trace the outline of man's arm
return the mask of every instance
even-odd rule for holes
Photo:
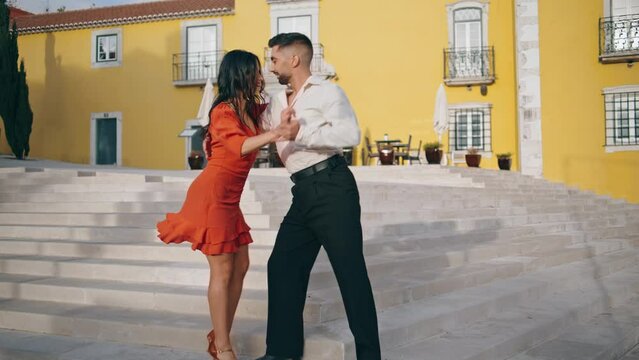
[[[323,115],[324,121],[312,125],[300,124],[298,133],[295,137],[295,142],[308,148],[340,148],[344,147],[355,146],[360,143],[360,131],[355,114],[343,90],[335,85],[327,95],[327,100],[326,109]]]

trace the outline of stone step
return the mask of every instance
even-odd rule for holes
[[[20,177],[4,178],[0,177],[0,184],[3,187],[9,187],[14,188],[18,191],[22,190],[22,187],[41,186],[62,185],[105,184],[135,184],[156,183],[154,182],[150,182],[145,175],[121,177],[93,176],[76,176],[52,175],[48,177]]]
[[[623,226],[630,222],[638,221],[636,212],[627,219],[622,210],[620,217],[611,211],[603,215],[599,212],[583,213],[574,216],[568,213],[520,215],[489,217],[480,217],[465,219],[456,218],[435,220],[426,220],[407,223],[390,223],[375,227],[364,227],[365,237],[388,236],[400,236],[420,233],[443,234],[470,232],[480,230],[498,229],[539,224],[551,226],[560,225],[573,225],[580,229],[606,228],[616,226]]]
[[[93,192],[75,193],[71,192],[61,193],[0,193],[0,203],[9,202],[34,202],[38,203],[55,202],[130,202],[171,201],[184,201],[186,193],[185,191],[157,191],[141,192],[125,191],[119,192],[116,191],[112,192]],[[257,201],[254,191],[244,191],[242,195],[242,201]]]
[[[468,289],[389,310],[379,315],[382,336],[382,344],[387,359],[400,360],[417,359],[415,354],[428,354],[428,360],[505,359],[517,352],[515,346],[522,346],[521,351],[558,329],[576,316],[588,317],[602,311],[601,306],[589,307],[589,305],[614,304],[625,300],[639,290],[639,272],[636,253],[629,262],[625,258],[620,264],[610,260],[618,254],[608,255],[608,259],[599,256],[597,261],[587,260],[520,276],[516,278],[497,281],[485,286]],[[526,335],[520,337],[518,325],[529,327]],[[545,326],[535,322],[537,317],[551,322]],[[481,352],[480,357],[466,355]],[[582,310],[591,310],[584,314],[576,315]],[[494,340],[496,344],[492,347],[488,339]],[[512,322],[508,320],[517,314]]]
[[[621,329],[608,321],[605,327],[597,328],[597,320],[593,320],[594,327],[579,325],[597,314],[606,313],[598,318],[610,318],[609,314],[614,313],[614,308],[630,301],[634,310],[624,309],[619,310],[619,314],[634,314],[634,319],[625,319],[622,326],[632,333],[637,334],[637,299],[631,300],[636,296],[639,289],[639,269],[632,269],[608,276],[583,287],[571,291],[549,294],[536,303],[495,314],[489,318],[466,327],[453,329],[441,335],[389,351],[386,356],[390,359],[404,360],[417,359],[418,354],[428,354],[428,359],[490,360],[509,359],[516,360],[603,359],[606,352],[602,343],[614,348],[621,342],[636,343],[636,336],[631,340],[620,336]],[[510,357],[543,341],[537,353],[535,347],[527,353],[540,355],[531,357],[526,354]],[[566,331],[566,340],[547,341]],[[581,343],[574,341],[584,335],[590,338],[591,343]],[[629,320],[634,320],[635,326],[628,325]],[[571,329],[582,329],[581,333],[577,330],[571,333]],[[608,359],[618,358],[614,356]]]
[[[205,360],[208,356],[203,350],[199,352],[173,349],[161,346],[147,346],[117,343],[86,338],[51,335],[33,332],[0,330],[0,359],[9,360],[95,360],[99,359],[146,360]],[[241,357],[237,360],[254,360],[246,357]]]
[[[637,357],[630,354],[625,357],[622,357],[637,344],[639,336],[639,296],[636,295],[621,305],[610,308],[586,321],[570,326],[554,339],[546,341],[509,359],[514,360],[561,360],[565,359],[594,360],[636,360]]]
[[[539,223],[535,224],[506,226],[498,223],[498,227],[484,226],[473,231],[463,231],[453,228],[444,221],[439,222],[444,229],[428,231],[419,226],[415,226],[415,231],[411,232],[398,225],[389,225],[373,228],[364,228],[364,241],[384,245],[398,240],[405,239],[417,240],[435,238],[448,238],[459,236],[465,240],[470,236],[482,236],[482,239],[500,238],[511,236],[557,234],[555,233],[589,230],[594,234],[592,239],[612,236],[623,237],[627,231],[636,231],[639,227],[636,222],[628,222],[622,225],[612,226],[608,222],[619,222],[617,218],[609,219],[603,218],[596,221],[579,221]],[[157,242],[157,231],[153,228],[148,229],[138,228],[115,227],[52,226],[42,225],[0,225],[0,232],[3,238],[42,239],[58,239],[78,241],[127,242],[138,242],[142,241]],[[274,245],[277,229],[255,229],[250,232],[256,244],[265,245]]]
[[[0,327],[27,331],[39,331],[52,334],[91,337],[98,337],[103,340],[137,344],[158,345],[189,349],[202,349],[205,345],[203,336],[210,327],[209,319],[205,316],[150,310],[129,310],[125,312],[118,308],[103,306],[81,305],[25,300],[8,300],[0,302]],[[525,279],[521,276],[517,278],[497,281],[485,286],[468,289],[445,295],[432,297],[419,302],[390,309],[379,314],[381,339],[385,350],[398,347],[418,336],[439,333],[448,326],[459,326],[477,321],[492,315],[497,311],[528,303],[532,303],[550,291],[565,290],[588,282],[592,277],[592,264],[587,260],[564,266],[560,269],[552,269],[551,276],[544,276],[538,272]],[[318,326],[306,326],[306,359],[355,359],[352,338],[346,321],[341,319]],[[234,327],[234,337],[238,353],[246,355],[260,355],[264,352],[265,321],[238,318]],[[606,276],[619,269],[637,264],[636,253],[632,256],[615,254],[603,256],[599,259],[600,268],[597,276]],[[637,281],[636,271],[630,275]]]
[[[144,260],[157,260],[187,262],[201,262],[202,254],[192,251],[186,246],[166,245],[158,240],[152,241],[90,241],[55,239],[0,238],[0,254],[11,255],[48,255],[62,257],[77,257],[103,259]],[[502,231],[498,237],[491,233],[477,233],[464,236],[426,237],[372,241],[364,243],[364,253],[367,257],[382,254],[410,253],[422,251],[445,253],[448,258],[444,261],[452,264],[457,253],[463,251],[463,258],[472,258],[479,248],[490,246],[495,248],[497,256],[501,256],[523,245],[529,246],[566,245],[575,239],[576,235],[572,234],[562,235],[530,236],[532,231],[519,231]],[[251,263],[265,265],[272,249],[272,245],[262,245],[253,243],[250,247]],[[322,250],[318,258],[318,262],[326,260]]]
[[[92,193],[97,192],[101,193],[122,192],[143,192],[166,191],[181,191],[186,192],[189,185],[188,183],[140,183],[128,181],[129,182],[118,183],[110,182],[112,183],[98,184],[91,183],[85,184],[62,184],[40,185],[3,185],[0,189],[0,194],[21,192],[19,193],[30,193],[34,194],[47,193]]]
[[[0,213],[0,225],[28,225],[73,226],[116,227],[141,228],[155,228],[156,224],[165,219],[165,214],[161,213],[148,214],[144,213],[113,214],[95,213],[30,213],[26,214],[16,213]],[[270,229],[277,228],[282,221],[282,217],[273,216],[261,214],[244,214],[245,220],[250,227],[256,229]]]
[[[98,202],[35,203],[0,203],[0,213],[26,214],[39,213],[51,213],[70,214],[74,213],[95,214],[108,213],[131,214],[161,214],[179,211],[182,206],[182,202]],[[430,208],[411,210],[403,208],[393,213],[398,213],[408,219],[426,216],[433,218],[446,218],[457,217],[464,218],[468,217],[506,215],[522,215],[527,213],[524,207],[497,208],[491,207],[470,209],[466,208],[454,209]],[[266,214],[283,216],[288,210],[290,203],[272,204],[265,205],[260,202],[241,201],[240,207],[244,214]],[[381,213],[388,214],[388,212],[377,208],[363,208],[362,211],[367,214],[374,213]],[[558,212],[562,210],[574,210],[571,208],[554,208]],[[593,205],[592,210],[605,211],[600,205],[596,209]]]
[[[362,201],[362,211],[366,213],[384,212],[388,213],[392,208],[393,212],[416,213],[426,216],[438,218],[445,218],[458,217],[463,218],[481,216],[537,214],[544,213],[591,211],[603,212],[610,210],[630,210],[635,211],[636,206],[628,204],[593,205],[586,204],[560,205],[550,205],[544,202],[529,202],[524,205],[513,205],[505,201],[480,201],[458,200],[456,201],[429,201],[425,203],[420,201],[409,203],[400,201],[372,204],[367,201]],[[8,202],[0,203],[0,213],[147,213],[165,213],[178,211],[184,202],[180,201],[115,202],[101,201],[97,202]],[[257,214],[264,213],[283,216],[290,206],[290,199],[276,202],[265,203],[252,201],[240,201],[240,207],[245,214]]]
[[[179,211],[183,203],[182,201],[157,201],[155,202],[61,202],[57,203],[53,202],[46,203],[28,202],[0,203],[0,213],[105,213],[158,213],[162,214],[166,213]],[[243,213],[248,214],[263,214],[263,206],[261,202],[247,201],[240,201],[240,207]]]
[[[103,227],[63,226],[31,225],[0,225],[0,233],[3,238],[46,239],[59,239],[90,242],[96,241],[120,243],[125,242],[138,242],[142,241],[151,242],[156,242],[160,241],[157,237],[157,230],[149,228]],[[276,239],[277,230],[256,229],[251,231],[251,235],[256,244],[272,245]]]
[[[176,304],[202,303],[200,307],[192,307],[203,313],[208,310],[202,296],[208,283],[208,268],[203,261],[197,264],[165,263],[164,268],[155,261],[91,261],[81,258],[13,256],[9,258],[0,256],[0,264],[5,274],[4,286],[0,291],[0,297],[7,298],[17,297],[22,299],[82,303],[111,306],[153,308],[179,312]],[[532,241],[511,245],[510,249],[497,253],[499,245],[485,246],[465,251],[447,251],[436,255],[424,254],[420,256],[403,254],[368,259],[368,267],[379,310],[447,292],[480,285],[502,278],[517,276],[523,273],[576,261],[623,249],[623,242],[608,241],[585,246],[575,245],[564,249],[562,243],[541,243]],[[339,291],[329,265],[321,262],[315,265],[310,281],[306,317],[307,322],[325,322],[345,316]],[[253,266],[247,277],[244,297],[237,315],[245,317],[266,317],[266,266]],[[133,273],[125,278],[127,283],[121,284],[125,270]],[[136,304],[129,303],[141,297],[147,300]],[[53,290],[54,286],[63,287],[59,291]]]

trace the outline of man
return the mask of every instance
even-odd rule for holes
[[[277,142],[278,152],[294,182],[292,204],[280,227],[268,265],[268,318],[266,355],[257,360],[299,360],[303,353],[303,312],[310,273],[321,246],[325,249],[337,279],[345,306],[348,322],[355,339],[357,360],[381,360],[376,311],[363,253],[362,231],[360,220],[361,212],[357,185],[341,153],[341,148],[358,145],[360,141],[360,132],[355,115],[345,94],[336,84],[311,76],[310,66],[313,55],[313,46],[306,36],[298,33],[288,33],[275,36],[270,40],[272,71],[282,85],[288,85],[292,91],[283,92],[271,101],[268,115],[271,127],[281,125],[286,129],[285,141]]]

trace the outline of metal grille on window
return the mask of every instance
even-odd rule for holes
[[[450,151],[462,151],[472,147],[479,150],[487,152],[492,151],[491,140],[491,107],[483,107],[481,108],[473,108],[453,109],[449,110],[450,125],[449,132],[449,143]]]
[[[639,145],[639,92],[624,92],[620,93],[610,93],[604,95],[605,103],[606,129],[606,146]]]

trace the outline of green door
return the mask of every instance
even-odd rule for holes
[[[96,164],[101,165],[113,165],[117,164],[117,118],[104,118],[102,119],[97,119],[96,150]]]

